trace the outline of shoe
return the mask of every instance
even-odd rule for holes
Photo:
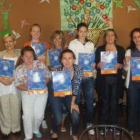
[[[48,128],[47,124],[45,120],[43,120],[42,123],[42,127],[43,129],[47,129]]]
[[[21,132],[19,131],[12,134],[15,134],[13,135],[20,136],[21,134]]]
[[[120,135],[120,131],[115,129],[115,136],[116,135]],[[110,130],[112,132],[114,132],[114,131],[111,127]]]
[[[53,138],[50,140],[58,140],[58,138]]]
[[[73,140],[78,140],[78,137],[76,136],[72,136]]]
[[[58,137],[56,133],[52,133],[52,138],[50,139],[54,140],[58,140]]]
[[[133,137],[134,135],[134,131],[130,131],[130,133]],[[140,133],[139,132],[139,134],[140,134]]]
[[[37,138],[41,138],[42,136],[43,135],[39,132],[37,133],[35,133],[35,135]]]
[[[51,135],[53,132],[52,128],[50,131]]]
[[[107,133],[108,132],[108,128],[104,129],[106,128],[101,128],[101,130],[99,132],[100,135],[105,135],[105,129]]]
[[[88,131],[89,135],[94,135],[95,133],[94,129],[92,129]],[[87,128],[91,127],[93,125],[91,124],[87,124]]]
[[[9,136],[9,135],[2,134],[2,140],[8,140]]]
[[[72,126],[70,124],[70,134],[72,137]]]
[[[60,126],[60,132],[66,132],[67,131],[65,126]]]
[[[30,140],[32,139],[24,138],[24,140]]]

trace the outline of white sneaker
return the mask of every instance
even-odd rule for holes
[[[94,135],[95,133],[94,129],[92,129],[88,131],[89,135]],[[91,127],[93,125],[91,124],[87,124],[87,128]]]
[[[43,129],[47,129],[48,128],[47,124],[45,120],[43,120],[42,123],[42,127]]]
[[[70,124],[70,134],[72,137],[72,126]]]

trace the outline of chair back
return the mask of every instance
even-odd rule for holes
[[[94,125],[84,130],[80,136],[79,140],[134,140],[133,136],[129,133],[129,131],[124,128],[120,126],[114,125]],[[89,136],[88,131],[91,130],[94,129],[95,133],[95,135],[90,135]],[[101,130],[103,130],[104,134],[102,136],[101,133],[100,134]],[[118,136],[116,132],[120,132],[120,133]]]

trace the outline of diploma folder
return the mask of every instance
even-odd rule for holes
[[[46,93],[46,85],[45,78],[46,80],[45,75],[45,69],[42,69],[38,70],[29,70],[27,71],[28,81],[28,94],[39,94]]]
[[[36,57],[40,56],[41,55],[45,54],[46,50],[46,43],[42,43],[32,42],[31,45],[32,48],[34,49]]]
[[[132,77],[132,81],[139,81],[140,79],[140,57],[135,57],[131,58],[131,67]]]
[[[14,61],[13,60],[9,60],[0,58],[0,76],[4,78],[4,79],[9,77],[13,77],[14,67]]]
[[[93,76],[94,74],[94,68],[90,65],[94,63],[95,63],[95,54],[93,53],[79,53],[78,58],[78,65],[83,68],[85,75],[89,76]]]
[[[102,52],[101,53],[101,62],[103,63],[103,67],[101,69],[101,74],[117,74],[117,69],[115,69],[115,65],[117,62],[117,51],[104,51]]]
[[[64,96],[71,95],[72,95],[72,91],[71,78],[71,72],[70,70],[67,70],[63,71],[53,71],[52,74],[53,85],[54,91],[54,96],[57,97],[55,96],[60,96],[60,97],[64,95]]]
[[[63,49],[58,49],[56,50],[50,50],[48,51],[50,62],[50,66],[53,67],[57,67],[61,66],[61,64],[59,58],[60,54],[62,50]]]

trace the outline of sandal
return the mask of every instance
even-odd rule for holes
[[[52,133],[51,139],[54,140],[58,140],[58,137],[56,133]]]
[[[60,126],[60,132],[66,132],[67,131],[65,126]]]

